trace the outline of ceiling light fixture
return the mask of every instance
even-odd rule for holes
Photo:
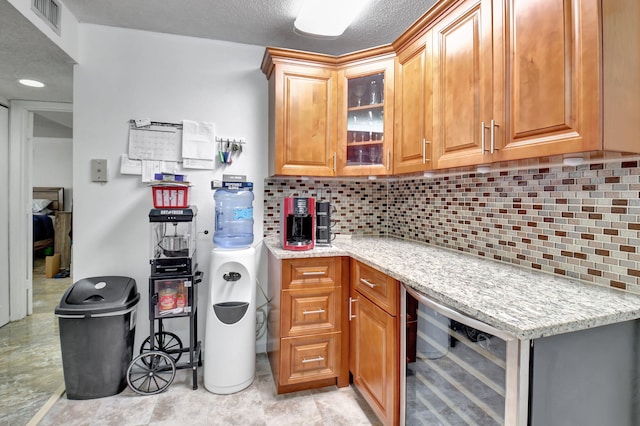
[[[353,21],[369,0],[304,0],[299,13],[294,23],[294,31],[299,34],[317,38],[334,39],[343,34],[346,29]]]
[[[22,79],[18,80],[18,82],[23,85],[36,88],[41,88],[45,86],[45,84],[39,81],[27,79]]]

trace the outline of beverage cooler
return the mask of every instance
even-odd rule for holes
[[[400,367],[400,425],[458,424],[535,426],[562,425],[598,426],[604,425],[636,426],[640,417],[640,400],[637,393],[640,388],[640,320],[633,320],[528,340],[522,340],[450,308],[403,284],[402,291],[401,359],[405,360]]]
[[[402,292],[405,310],[403,331],[406,344],[402,346],[406,361],[401,368],[401,418],[406,425],[425,424],[479,424],[484,426],[514,424],[504,420],[515,413],[506,408],[518,403],[514,396],[507,393],[507,375],[517,370],[517,363],[509,364],[507,360],[507,351],[517,349],[519,341],[514,337],[438,303],[407,286],[403,286]]]

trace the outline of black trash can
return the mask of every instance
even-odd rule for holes
[[[67,289],[55,311],[59,324],[59,330],[65,386],[68,399],[93,399],[118,394],[127,386],[126,373],[128,366],[132,359],[136,320],[136,306],[140,298],[134,279],[120,276],[104,276],[81,279]]]

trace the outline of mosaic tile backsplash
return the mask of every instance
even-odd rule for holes
[[[280,225],[280,203],[283,197],[294,196],[311,196],[318,200],[330,200],[334,209],[331,214],[333,233],[354,235],[383,236],[387,235],[387,217],[388,181],[353,181],[329,179],[310,179],[306,180],[282,178],[267,178],[265,182],[264,205],[264,230],[265,236],[279,233]]]
[[[576,167],[563,165],[498,171],[482,174],[470,173],[447,176],[381,179],[377,180],[355,180],[269,178],[265,180],[264,234],[277,233],[279,228],[279,201],[283,196],[327,194],[329,188],[336,209],[334,232],[359,235],[393,236],[427,243],[601,285],[610,286],[640,294],[640,158],[632,157],[620,161],[584,164]]]

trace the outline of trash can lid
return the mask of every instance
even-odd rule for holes
[[[78,281],[68,288],[65,292],[59,304],[55,309],[55,313],[60,315],[77,314],[87,315],[111,313],[115,313],[119,311],[124,311],[136,305],[140,298],[134,279],[122,276],[102,276],[86,278]]]

